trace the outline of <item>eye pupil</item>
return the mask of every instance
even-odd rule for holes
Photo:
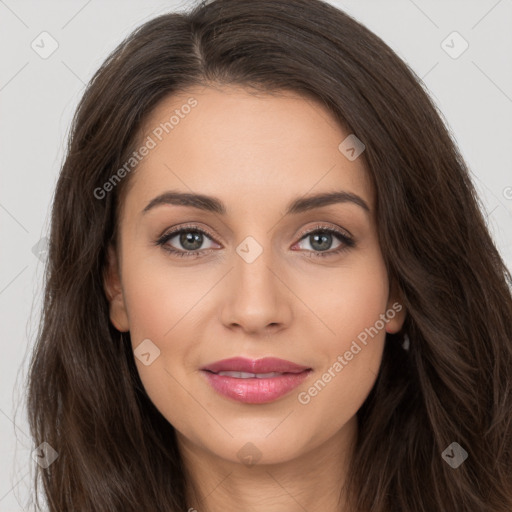
[[[183,232],[180,236],[180,242],[183,247],[187,250],[193,251],[197,250],[201,247],[203,240],[203,236],[200,232],[194,231]],[[191,247],[187,245],[188,243],[197,244]]]
[[[318,232],[315,234],[311,235],[313,242],[311,245],[315,250],[317,250],[321,251],[326,250],[330,247],[332,240],[332,235],[328,233],[324,232]],[[319,239],[323,241],[319,243],[320,247],[316,247],[313,245],[319,241]]]

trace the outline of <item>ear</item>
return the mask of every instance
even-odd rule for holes
[[[109,312],[110,320],[117,330],[124,332],[129,331],[129,323],[127,311],[122,288],[116,250],[112,244],[109,244],[107,255],[107,262],[103,279],[105,292],[109,303]]]
[[[390,291],[387,304],[386,315],[389,320],[386,324],[386,332],[392,334],[399,332],[403,325],[406,315],[406,309],[403,304],[402,295],[399,290],[395,280],[392,280],[390,287]]]

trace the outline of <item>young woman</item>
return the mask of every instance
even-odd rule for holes
[[[318,0],[214,0],[187,13],[162,15],[141,26],[114,51],[91,81],[78,108],[54,200],[43,317],[31,367],[28,402],[32,434],[41,454],[35,486],[42,484],[49,511],[256,511],[431,512],[435,510],[503,512],[512,510],[512,304],[510,276],[488,232],[465,163],[417,77],[384,42],[343,12]]]

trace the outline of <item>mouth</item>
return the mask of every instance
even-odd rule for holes
[[[222,371],[218,372],[209,372],[222,376],[226,376],[241,379],[248,379],[252,378],[263,379],[271,378],[289,374],[295,374],[292,372],[280,372],[258,373],[243,372],[231,371]],[[204,371],[210,371],[209,369]]]
[[[258,378],[267,378],[267,374],[299,373],[312,368],[283,359],[272,357],[267,357],[260,359],[251,359],[243,357],[232,357],[232,358],[220,360],[202,367],[201,370],[209,371],[216,374],[224,372],[229,372],[241,375],[232,375],[239,378],[250,378],[254,376],[263,376]],[[251,375],[243,377],[247,374]]]
[[[280,359],[268,358],[257,360],[251,360],[243,358],[234,358],[226,360],[219,361],[200,369],[208,384],[219,394],[230,399],[247,404],[260,404],[269,403],[287,395],[294,389],[304,382],[313,371],[311,368]]]

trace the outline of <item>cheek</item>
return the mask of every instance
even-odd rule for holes
[[[164,340],[170,338],[181,322],[185,320],[187,314],[207,291],[210,286],[208,278],[200,272],[195,273],[190,269],[173,268],[171,264],[167,264],[162,256],[157,256],[152,258],[141,258],[139,264],[134,257],[132,261],[126,261],[123,277],[124,288],[126,295],[126,302],[130,323],[130,329],[134,343],[140,336]]]
[[[130,333],[135,362],[143,387],[153,403],[169,422],[187,433],[190,421],[187,414],[183,414],[184,406],[190,402],[190,396],[183,390],[186,385],[188,370],[186,366],[187,354],[195,347],[194,336],[186,337],[187,323],[195,312],[193,306],[208,289],[201,291],[201,286],[191,282],[189,274],[162,265],[162,260],[158,264],[148,259],[136,264],[135,259],[126,263],[123,279],[130,324]],[[137,357],[137,353],[142,354],[150,352],[149,361],[144,362],[144,358]]]
[[[378,375],[386,335],[385,324],[380,315],[385,314],[388,297],[388,284],[387,273],[383,262],[376,251],[375,256],[357,265],[332,272],[328,288],[320,286],[310,287],[308,298],[309,304],[315,304],[315,312],[324,323],[322,336],[319,340],[318,350],[323,352],[323,364],[309,387],[298,397],[298,401],[310,417],[323,417],[334,431],[346,422],[357,412],[369,393]]]
[[[158,355],[148,366],[138,358],[134,357],[140,377],[148,393],[152,398],[167,397],[180,393],[180,387],[176,380],[182,383],[186,375],[192,370],[190,353],[195,353],[201,340],[201,301],[215,282],[211,275],[199,270],[174,268],[161,256],[148,257],[138,256],[134,250],[124,263],[123,274],[123,283],[129,320],[132,345],[136,357],[138,352],[138,347],[149,346],[151,351]]]
[[[366,252],[362,257],[354,258],[350,264],[323,270],[324,275],[313,272],[309,275],[300,276],[296,286],[301,288],[300,295],[306,297],[305,301],[324,325],[317,325],[326,343],[330,340],[329,346],[336,346],[338,350],[348,350],[351,341],[367,328],[374,325],[379,318],[381,314],[385,313],[389,292],[389,285],[386,268],[378,250]]]

